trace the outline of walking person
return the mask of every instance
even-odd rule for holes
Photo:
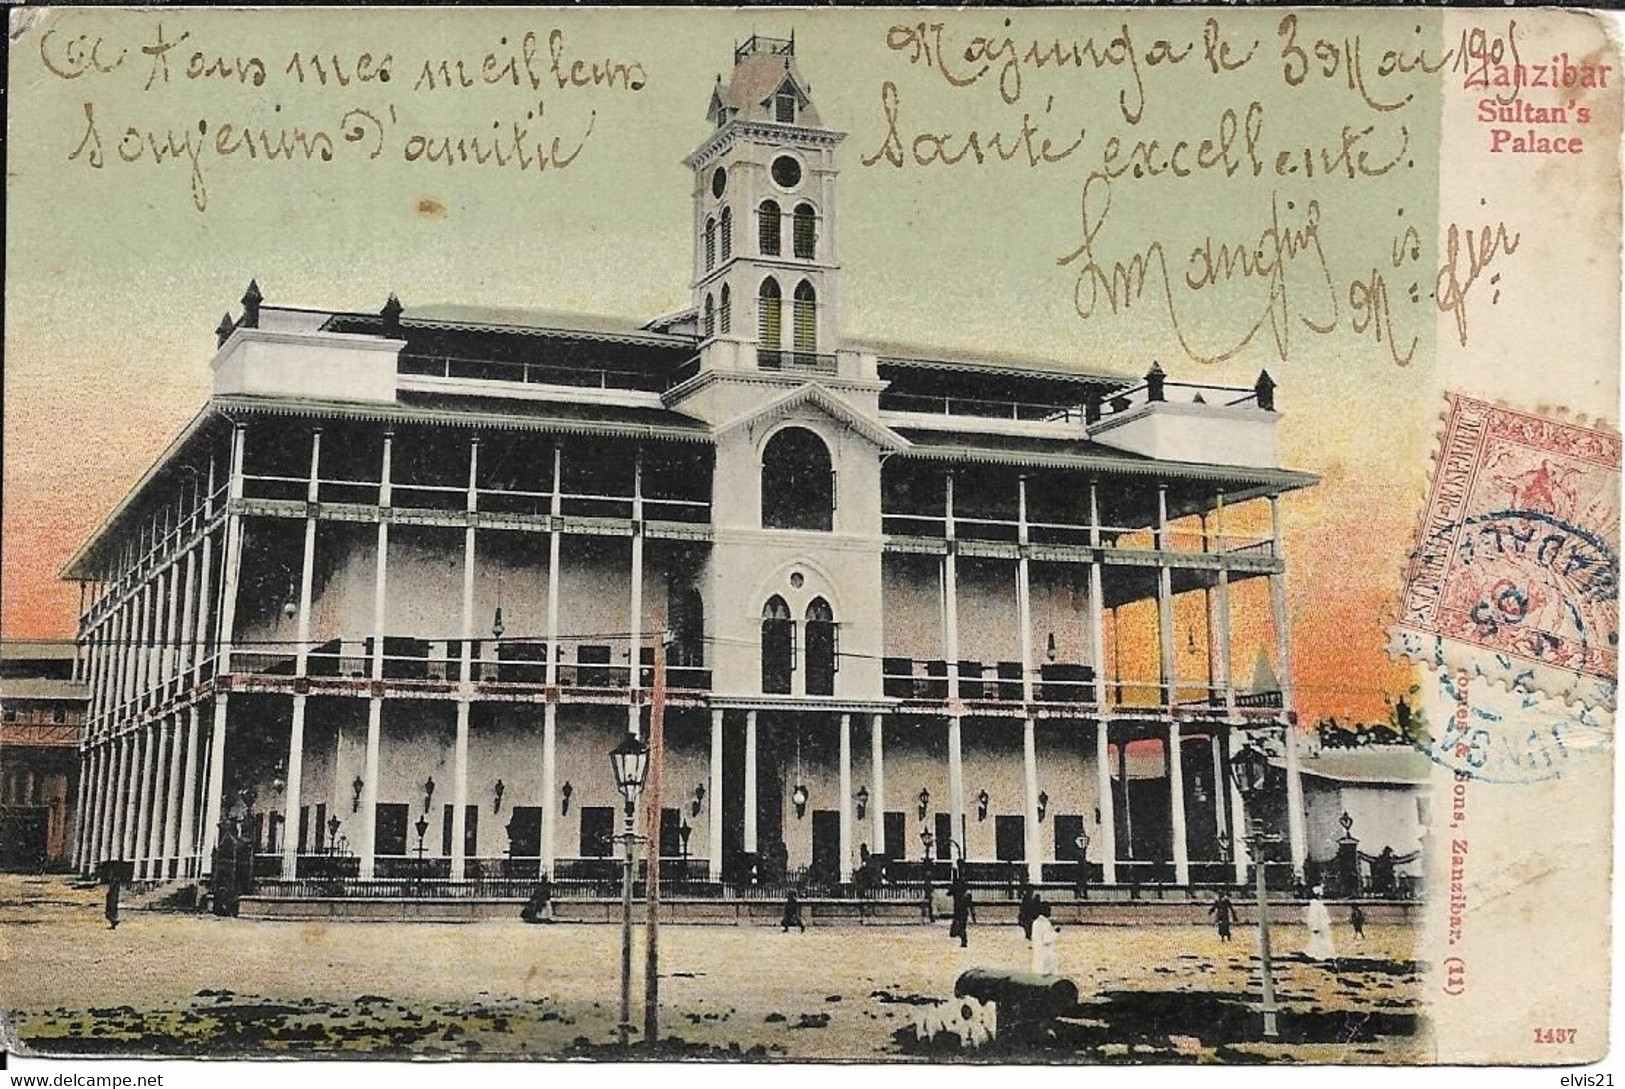
[[[1029,886],[1023,889],[1018,909],[1018,922],[1022,929],[1025,937],[1030,940],[1032,936],[1033,923],[1041,910],[1042,902],[1036,891]]]
[[[1351,909],[1350,920],[1353,930],[1354,937],[1361,940],[1365,938],[1364,927],[1367,919],[1360,904],[1354,904]]]
[[[806,932],[800,904],[796,893],[794,889],[787,891],[787,897],[781,921],[782,932],[787,933],[792,926],[797,927],[800,932]]]
[[[1310,899],[1306,907],[1304,916],[1309,935],[1305,953],[1309,959],[1319,961],[1333,960],[1336,955],[1331,933],[1331,923],[1329,911],[1322,898],[1323,890],[1319,885],[1311,890]]]
[[[522,913],[522,917],[526,923],[553,923],[554,919],[550,881],[544,870],[540,875],[537,883]]]
[[[1237,920],[1235,908],[1226,891],[1221,891],[1217,899],[1208,909],[1208,913],[1214,917],[1218,936],[1222,942],[1230,942],[1232,926]]]
[[[1056,947],[1058,939],[1058,928],[1050,921],[1050,910],[1048,905],[1041,904],[1031,926],[1031,967],[1034,974],[1046,976],[1056,975],[1057,971]]]
[[[952,922],[949,933],[950,937],[958,937],[961,949],[968,947],[968,925],[974,918],[974,902],[968,883],[961,874],[957,874],[950,890],[953,907]]]
[[[104,911],[110,929],[116,929],[120,920],[119,916],[120,906],[119,902],[122,879],[122,864],[115,861],[104,864],[107,881],[107,887]]]

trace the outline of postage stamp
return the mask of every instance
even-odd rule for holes
[[[1453,393],[1432,485],[1407,573],[1400,621],[1393,633],[1393,653],[1455,672],[1464,668],[1521,689],[1612,709],[1617,685],[1618,601],[1619,436],[1589,427],[1542,417]]]

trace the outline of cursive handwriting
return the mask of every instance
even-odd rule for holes
[[[1453,315],[1459,345],[1466,347],[1469,335],[1468,296],[1481,275],[1495,260],[1498,255],[1510,256],[1516,252],[1521,238],[1518,232],[1509,233],[1505,222],[1497,222],[1493,227],[1487,224],[1476,229],[1468,228],[1452,223],[1447,229],[1443,261],[1436,280],[1435,295],[1439,311]]]

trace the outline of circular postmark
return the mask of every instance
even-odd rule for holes
[[[1484,783],[1527,784],[1562,778],[1576,761],[1609,749],[1612,734],[1605,715],[1591,708],[1496,683],[1464,670],[1435,673],[1438,704],[1450,709],[1444,722],[1415,744],[1431,761],[1459,776]]]

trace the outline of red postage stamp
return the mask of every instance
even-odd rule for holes
[[[1570,422],[1541,417],[1463,396],[1451,395],[1446,427],[1416,545],[1409,562],[1399,625],[1394,633],[1394,652],[1435,665],[1467,669],[1533,692],[1612,707],[1617,679],[1620,436]]]

